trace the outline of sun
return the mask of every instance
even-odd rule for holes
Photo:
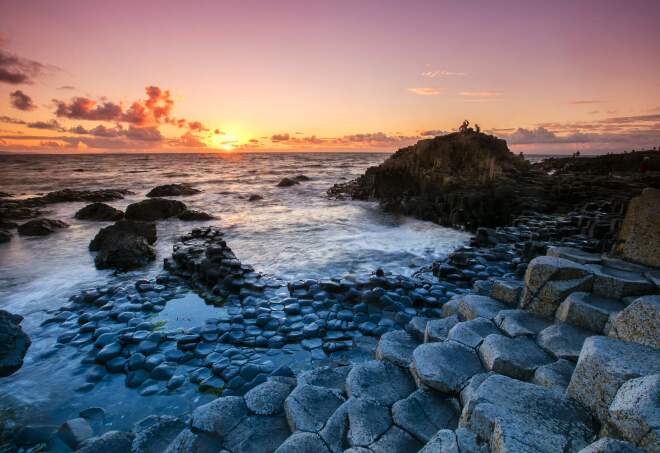
[[[237,136],[229,133],[224,133],[222,134],[214,134],[209,137],[207,144],[212,148],[228,152],[232,151],[235,149],[239,139]]]

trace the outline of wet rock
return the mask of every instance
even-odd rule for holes
[[[258,415],[273,415],[282,411],[284,402],[291,391],[292,386],[281,382],[273,381],[268,381],[253,388],[245,394],[245,399],[248,409]]]
[[[251,194],[250,196],[249,194],[248,201],[251,202],[258,201],[263,199],[263,196],[262,196],[258,194]]]
[[[194,433],[189,429],[182,430],[163,453],[217,453],[222,451],[222,443],[220,439],[206,433]]]
[[[441,341],[446,339],[449,332],[459,321],[458,316],[456,315],[452,315],[444,318],[431,320],[426,324],[426,328],[424,338],[425,343]]]
[[[419,341],[423,343],[427,324],[430,320],[427,318],[419,316],[415,316],[410,320],[406,326],[406,331],[409,333]]]
[[[274,451],[277,453],[330,453],[330,451],[319,435],[307,432],[299,432],[292,435]]]
[[[609,422],[628,440],[639,447],[651,451],[660,451],[660,403],[660,374],[655,374],[627,381],[621,386],[609,408]]]
[[[533,336],[551,324],[548,320],[532,314],[524,310],[517,310],[505,310],[498,313],[495,319],[495,324],[504,332],[509,336],[513,337],[520,336]]]
[[[129,205],[126,209],[125,217],[129,220],[146,221],[152,221],[174,217],[178,216],[187,210],[186,205],[180,201],[161,198],[153,198],[135,203]]]
[[[660,351],[650,347],[599,336],[593,336],[586,339],[582,348],[577,365],[567,390],[567,394],[581,403],[597,416],[601,422],[606,422],[608,415],[608,409],[621,385],[629,380],[648,375],[660,373]]]
[[[460,421],[460,426],[470,429],[480,438],[486,440],[495,452],[533,451],[538,452],[577,451],[588,444],[595,434],[596,426],[591,417],[580,405],[560,393],[504,376],[494,374],[484,381],[477,390],[474,396],[463,409]]]
[[[645,296],[637,299],[614,318],[609,335],[620,339],[645,345],[660,349],[660,296]]]
[[[192,195],[197,194],[202,192],[199,190],[194,188],[187,184],[167,184],[158,186],[150,190],[146,195],[148,198],[159,197],[179,196]]]
[[[117,209],[107,204],[98,202],[90,204],[82,208],[75,213],[74,217],[80,220],[103,221],[114,221],[121,220],[124,216],[123,211]]]
[[[62,221],[50,219],[35,219],[18,226],[18,234],[24,236],[43,236],[51,234],[63,228],[67,228],[69,225]]]
[[[299,184],[299,181],[286,177],[285,177],[278,182],[277,187],[291,187],[291,186]]]
[[[23,319],[20,315],[16,315],[0,309],[0,377],[9,376],[18,370],[23,364],[23,359],[31,343],[31,341],[27,334],[21,329],[20,324]]]
[[[607,437],[604,437],[589,445],[578,452],[579,453],[643,453],[643,450],[637,448],[627,442]]]
[[[94,260],[96,268],[101,269],[115,269],[125,271],[141,267],[156,259],[156,255],[154,250],[144,237],[128,235],[113,243],[106,243],[98,252]]]
[[[224,447],[233,453],[272,452],[278,447],[289,437],[290,433],[286,420],[283,416],[263,416],[255,415],[242,419],[240,422],[232,431],[227,434],[224,440]]]
[[[451,341],[428,343],[418,346],[413,353],[413,362],[411,366],[411,371],[417,382],[445,393],[457,394],[468,380],[474,375],[483,371],[481,363],[477,355],[473,349]]]
[[[586,292],[576,292],[569,295],[564,302],[561,303],[556,313],[556,319],[583,329],[587,329],[597,333],[603,332],[608,321],[611,315],[623,309],[624,305],[617,300],[598,297]]]
[[[465,321],[474,319],[478,317],[484,318],[492,321],[500,311],[510,308],[505,304],[490,297],[475,295],[467,295],[459,298],[458,307],[458,316],[460,320]]]
[[[11,233],[8,231],[4,229],[0,229],[0,243],[5,243],[10,241],[12,237]]]
[[[185,221],[203,221],[215,219],[215,217],[203,211],[188,209],[178,215],[178,219]]]
[[[80,202],[84,201],[91,202],[104,202],[122,199],[127,194],[133,194],[130,191],[122,189],[114,189],[84,190],[63,189],[58,191],[50,192],[44,196],[30,199],[31,202],[42,204],[49,204],[67,202]]]
[[[584,265],[560,258],[546,256],[542,256],[533,259],[529,264],[525,276],[525,286],[521,298],[520,307],[528,310],[537,315],[548,317],[554,316],[555,311],[568,295],[574,292],[591,290],[593,280],[590,270]]]
[[[558,323],[551,325],[539,333],[537,338],[537,342],[540,347],[553,356],[558,359],[566,359],[576,362],[585,339],[591,336],[591,332],[563,323]]]
[[[386,360],[402,367],[408,367],[412,359],[413,352],[419,343],[409,334],[402,330],[385,333],[380,338],[376,352],[376,358],[380,360]]]
[[[179,434],[186,427],[184,422],[175,417],[169,416],[151,416],[137,423],[133,430],[136,433],[132,443],[132,453],[161,453],[165,451],[169,445]]]
[[[248,417],[248,409],[243,398],[234,396],[225,396],[204,405],[200,406],[193,411],[191,421],[191,427],[195,430],[214,434],[222,438],[228,434],[243,420]]]
[[[624,221],[619,234],[618,241],[614,251],[629,260],[650,266],[660,267],[660,255],[657,250],[657,246],[660,242],[660,190],[651,188],[645,188],[641,195],[632,199],[629,204]],[[648,246],[656,243],[656,247]]]
[[[156,242],[157,236],[155,223],[149,222],[145,222],[122,220],[110,226],[101,229],[90,243],[89,247],[90,251],[98,251],[105,247],[107,247],[111,244],[120,240],[126,236],[135,236],[142,237],[146,240],[148,244],[152,244]]]
[[[525,380],[531,379],[537,367],[553,362],[551,357],[535,344],[533,340],[523,336],[513,338],[509,338],[501,335],[492,334],[485,339],[479,348],[479,355],[485,367],[490,370],[518,379]]]
[[[388,362],[372,361],[368,361],[353,366],[346,379],[346,389],[349,396],[360,398],[388,406],[399,400],[408,396],[414,389],[414,384],[409,374],[397,366]]]
[[[456,399],[443,397],[439,394],[431,390],[417,390],[408,397],[395,403],[392,408],[392,414],[394,423],[414,436],[421,442],[426,443],[439,430],[456,428],[460,411],[460,407]]]
[[[348,436],[349,444],[354,447],[359,446],[366,447],[375,441],[387,431],[392,425],[392,419],[389,408],[376,403],[359,398],[350,398],[347,403],[348,427],[349,425]]]
[[[320,387],[315,385],[299,384],[289,395],[286,399],[284,406],[288,423],[290,427],[291,431],[304,431],[319,432],[323,427],[330,416],[343,404],[345,400],[342,394],[339,390],[332,388]]]
[[[563,393],[568,386],[575,367],[573,363],[563,359],[561,359],[550,364],[541,366],[537,368],[531,381],[533,383],[547,388],[556,390]]]
[[[89,438],[83,442],[76,451],[78,453],[98,453],[102,452],[123,453],[131,453],[131,447],[134,436],[134,434],[129,432],[128,433],[116,431],[109,431],[98,437]]]
[[[62,424],[58,431],[58,434],[62,441],[68,445],[72,449],[77,449],[83,441],[93,437],[93,430],[85,418],[77,418],[75,419],[69,420]]]

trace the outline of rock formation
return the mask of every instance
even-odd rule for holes
[[[4,310],[0,310],[0,377],[8,376],[15,372],[22,366],[24,357],[31,343],[29,338],[20,327],[20,323],[23,318],[18,315],[12,314]]]

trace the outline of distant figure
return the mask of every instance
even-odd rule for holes
[[[647,173],[650,169],[650,160],[649,156],[645,156],[642,161],[639,168],[640,173]]]
[[[474,130],[468,126],[470,124],[468,120],[464,120],[460,127],[459,128],[459,132],[463,133],[474,132]]]
[[[475,124],[475,129],[476,133],[480,133],[481,130],[479,125],[477,124]]]
[[[579,149],[576,153],[576,157],[580,157],[580,152]]]
[[[524,155],[522,151],[519,153],[519,158],[524,159]]]

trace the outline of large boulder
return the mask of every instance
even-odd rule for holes
[[[0,310],[0,377],[9,376],[20,368],[23,364],[23,359],[31,343],[27,334],[21,329],[20,324],[23,318],[18,315],[12,314],[4,310]]]
[[[103,228],[98,232],[89,245],[89,251],[99,251],[108,244],[115,242],[126,236],[135,236],[142,237],[146,240],[148,244],[154,244],[157,238],[156,223],[148,222],[133,221],[125,220],[120,220],[114,224]]]
[[[468,403],[464,406],[459,425],[471,430],[488,443],[492,453],[516,452],[575,452],[588,445],[596,432],[596,424],[588,412],[574,401],[562,394],[549,389],[500,375],[494,375],[487,378],[479,387]]]
[[[62,221],[51,219],[44,219],[35,219],[18,226],[18,234],[24,236],[45,236],[53,233],[63,228],[67,228],[69,225]]]
[[[156,229],[155,224],[151,223],[126,220],[121,220],[110,226],[101,229],[89,245],[90,250],[98,252],[95,258],[95,266],[100,269],[112,268],[124,271],[140,267],[155,259],[156,255],[152,245],[156,240]]]
[[[148,192],[146,196],[151,198],[156,197],[180,196],[197,194],[202,191],[194,188],[187,184],[167,184],[165,185],[161,185],[154,188],[149,192]]]
[[[580,402],[596,415],[601,422],[605,423],[608,418],[608,409],[620,387],[628,380],[652,374],[660,373],[660,350],[646,346],[600,336],[593,336],[586,339],[583,346],[574,372],[567,390],[568,395]]]
[[[399,400],[408,396],[414,389],[414,383],[410,375],[399,367],[389,362],[373,361],[368,361],[353,366],[346,379],[346,388],[349,396],[360,398],[388,406]]]
[[[179,216],[187,210],[186,206],[183,202],[176,200],[172,200],[161,198],[153,198],[135,203],[129,205],[126,209],[125,217],[129,220],[148,221],[152,221]]]
[[[121,220],[124,216],[123,211],[117,209],[105,203],[97,202],[88,205],[82,208],[75,213],[74,217],[81,220],[104,221],[114,221]]]
[[[444,393],[457,394],[473,375],[484,371],[478,356],[473,349],[452,341],[445,341],[434,343],[426,343],[417,347],[413,354],[413,361],[411,367],[411,372],[420,386],[424,385]]]
[[[618,242],[615,246],[614,251],[626,259],[650,266],[660,267],[660,190],[651,188],[645,188],[641,195],[632,199],[629,203],[623,224],[619,233]]]
[[[644,296],[637,299],[622,311],[616,315],[610,329],[609,335],[616,338],[649,346],[660,349],[660,296]]]

